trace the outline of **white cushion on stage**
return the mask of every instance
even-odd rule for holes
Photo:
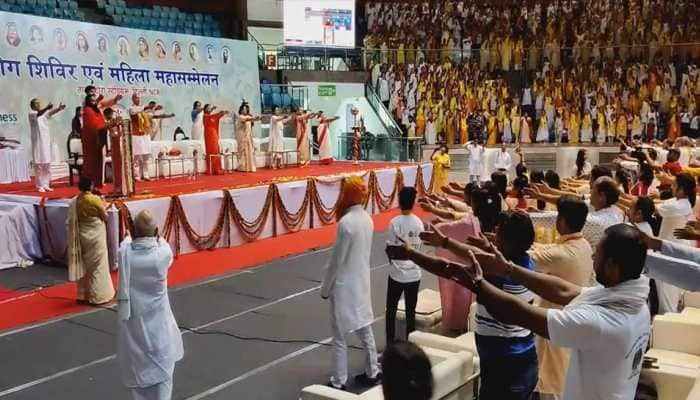
[[[475,363],[479,359],[471,351],[464,351],[455,353],[427,347],[421,347],[431,361],[434,384],[434,393],[432,399],[467,400],[473,399],[474,385],[478,376],[478,369]],[[355,394],[320,385],[312,385],[303,389],[299,399],[306,400],[383,400],[383,394],[381,386],[374,387],[360,394]]]
[[[641,379],[652,383],[656,388],[659,400],[667,400],[684,399],[688,395],[696,380],[700,366],[700,323],[686,315],[670,313],[663,315],[655,316],[652,326],[652,336],[651,347],[644,356],[656,359],[655,368],[646,368],[642,370]]]

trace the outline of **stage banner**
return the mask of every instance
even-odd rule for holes
[[[131,95],[135,92],[140,93],[142,105],[154,100],[163,107],[162,114],[174,113],[175,117],[163,120],[153,140],[172,140],[176,128],[181,127],[187,136],[191,135],[193,102],[216,104],[219,110],[228,110],[235,114],[243,100],[249,102],[253,113],[260,113],[260,95],[257,50],[252,42],[126,28],[20,14],[0,12],[0,137],[19,139],[30,157],[30,135],[28,117],[30,99],[39,98],[44,106],[50,102],[57,106],[62,103],[67,106],[66,110],[54,116],[50,123],[53,139],[63,160],[67,155],[66,142],[77,107],[83,104],[85,86],[93,84],[106,99],[121,93],[124,97],[116,107],[118,113],[125,117],[131,104]],[[233,137],[233,120],[228,117],[222,120],[221,137]]]

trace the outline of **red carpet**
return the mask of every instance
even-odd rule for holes
[[[322,165],[314,163],[307,167],[294,167],[275,170],[265,168],[253,173],[234,172],[224,175],[213,176],[207,175],[197,175],[196,179],[182,177],[146,182],[137,182],[137,194],[133,199],[152,197],[169,196],[195,192],[246,187],[293,180],[302,180],[308,177],[314,177],[328,175],[334,175],[356,171],[375,169],[393,168],[410,164],[369,162],[356,167],[349,162],[336,162],[330,165]],[[0,185],[0,193],[39,196],[50,198],[70,198],[78,194],[77,182],[73,182],[75,186],[69,186],[67,177],[52,182],[53,192],[45,193],[39,193],[32,182]],[[105,194],[110,193],[112,189],[111,184],[107,184],[100,190]]]
[[[239,269],[262,264],[283,257],[304,252],[316,247],[329,246],[335,239],[335,226],[331,225],[319,228],[257,241],[229,249],[199,252],[179,257],[175,262],[169,273],[169,286],[176,286]],[[75,301],[76,289],[74,284],[66,283],[31,293],[8,292],[0,288],[0,331],[89,309],[89,307],[77,305]],[[397,209],[374,216],[375,231],[385,231],[391,219],[399,213]],[[12,298],[2,300],[3,293]],[[419,211],[419,216],[425,217],[428,215]],[[116,274],[113,274],[113,281],[116,281]]]

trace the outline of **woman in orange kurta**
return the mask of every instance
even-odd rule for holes
[[[83,112],[83,125],[81,133],[81,138],[83,153],[83,158],[82,175],[89,178],[93,183],[95,188],[99,188],[103,186],[103,157],[102,148],[104,144],[102,140],[102,132],[106,129],[104,117],[98,106],[98,98],[95,95],[86,97]]]
[[[668,126],[668,131],[667,138],[672,140],[674,141],[679,137],[680,133],[680,125],[678,117],[678,114],[673,113],[670,118]]]
[[[204,115],[203,120],[204,128],[205,150],[207,156],[206,163],[206,170],[207,174],[215,175],[219,175],[223,173],[223,170],[221,161],[219,141],[220,137],[219,132],[219,127],[220,119],[230,113],[227,111],[223,111],[213,114],[212,111],[216,108],[206,104],[204,110]]]

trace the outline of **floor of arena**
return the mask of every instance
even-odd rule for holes
[[[173,309],[180,327],[194,328],[209,334],[184,333],[185,357],[176,367],[173,399],[296,399],[302,388],[308,385],[327,382],[332,367],[329,343],[331,335],[327,302],[319,296],[320,279],[331,249],[323,248],[267,263],[250,269],[240,270],[171,289],[170,296]],[[116,316],[113,310],[95,309],[86,312],[0,333],[0,357],[6,366],[0,370],[0,399],[14,400],[45,399],[59,400],[78,399],[122,400],[126,395],[115,359],[116,343]],[[379,351],[384,348],[384,310],[388,269],[384,248],[388,235],[384,232],[375,234],[371,260],[372,270],[372,297],[375,315],[374,331]],[[362,373],[363,352],[356,349],[350,351],[350,372]],[[434,276],[425,274],[420,287],[436,289],[437,282]],[[353,337],[349,344],[360,345]],[[351,391],[362,391],[357,387],[351,387]]]

